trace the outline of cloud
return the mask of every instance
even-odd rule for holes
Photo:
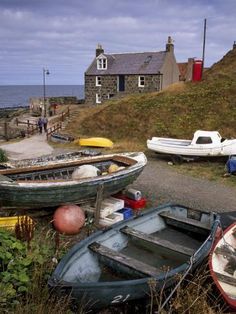
[[[179,0],[121,0],[117,1],[113,0],[62,0],[53,1],[45,0],[0,0],[0,84],[41,84],[41,73],[43,66],[51,68],[50,84],[83,84],[84,72],[90,64],[95,54],[95,47],[98,42],[104,46],[106,52],[160,51],[165,49],[165,44],[169,34],[174,38],[176,59],[180,62],[185,61],[189,57],[202,58],[203,19],[207,17],[206,65],[209,66],[220,59],[232,46],[234,40],[236,24],[235,18],[236,8],[234,0],[219,1],[187,0],[183,2]]]

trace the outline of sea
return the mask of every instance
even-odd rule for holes
[[[4,86],[0,86],[0,108],[26,107],[30,106],[29,105],[29,99],[32,97],[43,97],[43,93],[44,93],[42,85],[6,85]],[[84,85],[46,85],[45,91],[46,97],[53,97],[74,96],[80,99],[84,98]]]

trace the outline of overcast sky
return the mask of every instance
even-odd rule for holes
[[[174,39],[176,62],[184,62],[190,57],[202,58],[202,49],[204,18],[207,18],[207,32],[205,58],[205,65],[209,66],[218,61],[231,49],[236,36],[236,0],[39,0],[0,0],[0,85],[29,84],[42,84],[43,76],[43,68],[49,69],[50,74],[46,79],[46,84],[71,84],[75,85],[84,83],[84,73],[94,58],[97,43],[101,44],[107,53],[158,51],[164,50],[168,35]]]

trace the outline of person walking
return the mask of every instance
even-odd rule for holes
[[[48,121],[47,117],[44,117],[43,120],[43,125],[45,134],[47,131],[47,127]]]
[[[42,118],[40,116],[37,123],[39,129],[39,133],[42,134],[43,122]]]

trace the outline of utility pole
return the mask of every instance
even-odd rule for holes
[[[44,113],[44,117],[48,116],[47,115],[46,97],[46,78],[45,80],[46,75],[49,75],[50,73],[48,69],[43,68],[43,103]]]
[[[204,29],[203,44],[202,59],[202,63],[201,76],[201,80],[203,76],[204,65],[205,61],[205,50],[206,34],[206,21],[207,21],[205,17],[204,22]]]

